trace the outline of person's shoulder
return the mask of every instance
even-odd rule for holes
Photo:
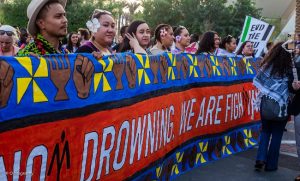
[[[120,47],[120,43],[115,44],[117,45],[112,46],[112,50],[114,51],[118,51]]]
[[[30,42],[32,43],[27,44],[24,48],[19,50],[17,54],[17,56],[26,56],[30,55],[30,53],[38,54],[37,49],[35,42]]]
[[[92,53],[94,51],[90,46],[86,45],[83,45],[81,46],[77,49],[75,53]]]
[[[164,51],[157,48],[157,47],[153,47],[149,50],[153,56],[154,55],[165,53],[164,52]]]

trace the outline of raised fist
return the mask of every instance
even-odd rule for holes
[[[160,58],[160,71],[162,78],[162,82],[165,83],[166,83],[166,78],[168,70],[168,63],[165,56],[161,55]]]
[[[182,64],[182,55],[180,54],[176,54],[176,62],[177,76],[176,78],[179,79],[181,79],[181,72],[180,72]]]
[[[226,76],[225,70],[229,76],[231,75],[231,71],[230,66],[227,59],[224,57],[223,56],[222,63],[220,63],[220,66],[222,70],[222,75],[225,76]]]
[[[158,82],[157,73],[158,75],[159,64],[159,60],[157,56],[151,56],[149,57],[150,59],[150,67],[152,71],[154,78],[154,84],[157,84]]]
[[[250,63],[253,68],[255,69],[256,73],[257,73],[261,65],[263,58],[260,57],[255,60],[257,61],[254,61],[253,57],[251,60],[250,58]]]
[[[135,61],[130,55],[126,55],[126,64],[125,71],[128,82],[130,88],[134,88],[136,85],[136,65]]]
[[[118,90],[123,89],[122,78],[122,77],[124,70],[125,65],[125,61],[123,61],[123,57],[120,55],[118,54],[116,54],[112,56],[113,62],[114,60],[113,67],[112,69],[117,81],[116,89]]]
[[[206,58],[205,63],[205,67],[207,74],[208,77],[210,78],[213,72],[213,67],[212,67],[210,59],[207,57]]]
[[[237,66],[242,75],[244,75],[246,71],[246,66],[243,59],[241,59],[237,62]]]
[[[75,62],[73,75],[73,79],[75,84],[76,90],[77,88],[78,97],[83,99],[88,97],[89,95],[91,83],[91,79],[94,72],[94,66],[91,60],[88,59],[88,58],[81,55],[77,55]]]
[[[201,73],[200,77],[205,77],[204,72],[205,60],[206,60],[204,56],[202,55],[197,55],[198,66],[200,70],[200,75]]]
[[[0,108],[2,108],[6,106],[13,86],[13,79],[14,71],[13,69],[6,61],[0,60]]]
[[[189,64],[187,58],[184,56],[182,56],[182,67],[184,79],[186,79],[188,71]]]
[[[57,93],[55,97],[55,100],[58,101],[63,100],[67,100],[68,98],[68,96],[65,90],[65,87],[70,78],[70,74],[71,70],[70,67],[70,63],[67,55],[66,55],[63,60],[61,56],[52,56],[51,59],[45,57],[46,59],[50,64],[50,76],[53,83],[57,89]],[[59,61],[61,65],[61,68],[59,68],[58,63]],[[64,60],[66,62],[66,66],[64,62]]]

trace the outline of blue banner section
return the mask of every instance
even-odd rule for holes
[[[136,181],[141,180],[151,181],[156,180],[173,180],[177,177],[195,168],[200,167],[209,163],[229,156],[252,148],[258,144],[259,140],[260,126],[262,125],[259,123],[252,123],[251,125],[236,129],[232,131],[227,132],[220,135],[202,139],[203,138],[195,139],[191,140],[186,146],[182,146],[176,149],[168,156],[161,160],[158,160],[153,166],[142,171],[131,178]]]
[[[177,87],[190,86],[212,85],[222,83],[233,83],[236,81],[246,81],[253,78],[257,70],[260,59],[249,59],[218,57],[207,55],[201,55],[181,54],[175,55],[167,53],[162,55],[154,56],[127,53],[123,53],[110,56],[106,56],[99,60],[97,60],[90,54],[51,55],[38,58],[34,57],[0,57],[0,78],[1,82],[0,107],[0,122],[36,115],[64,110],[76,109],[88,106],[107,103],[145,95],[162,90],[172,90]]]

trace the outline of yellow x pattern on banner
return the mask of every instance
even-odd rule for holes
[[[226,154],[227,155],[231,155],[232,153],[228,147],[230,144],[230,137],[229,136],[225,136],[224,138],[225,142],[225,144],[222,148],[222,152],[224,156]]]
[[[28,57],[16,57],[17,61],[25,68],[29,75],[29,77],[23,77],[17,78],[17,101],[18,105],[20,103],[30,84],[32,82],[33,88],[32,86],[33,92],[33,102],[35,103],[42,102],[46,102],[49,100],[48,99],[43,92],[39,86],[36,81],[36,79],[41,78],[47,78],[48,76],[48,68],[46,60],[44,58],[40,58],[40,62],[38,67],[36,71],[34,73],[33,70],[32,60]]]
[[[205,161],[204,154],[206,151],[207,153],[208,146],[208,142],[201,142],[199,143],[200,153],[197,153],[196,160],[197,165],[200,159],[201,164],[202,163],[206,163],[207,161],[206,159]]]
[[[189,73],[190,71],[189,75],[190,77],[193,76],[194,78],[198,78],[199,76],[197,71],[196,68],[198,65],[198,61],[196,57],[197,56],[193,56],[189,54],[188,53],[188,57],[192,63],[189,67]]]
[[[168,67],[168,79],[171,80],[175,80],[176,76],[175,78],[175,73],[174,69],[176,69],[176,55],[174,55],[170,53],[168,53],[168,56],[170,60],[171,64],[172,65]]]
[[[246,137],[244,140],[245,143],[247,147],[252,146],[254,146],[256,143],[251,140],[252,138],[252,134],[251,130],[248,129],[244,129],[243,131]]]
[[[139,61],[142,66],[142,69],[138,69],[138,77],[139,85],[141,85],[142,81],[143,77],[144,78],[144,82],[145,84],[149,84],[151,83],[148,75],[146,71],[146,69],[149,69],[150,68],[150,64],[149,57],[147,55],[143,57],[142,55],[136,54],[135,55]]]
[[[176,154],[176,159],[177,163],[173,165],[172,170],[172,176],[174,174],[178,175],[179,173],[179,171],[178,164],[182,162],[183,157],[184,153],[178,152]]]
[[[231,75],[233,76],[237,76],[237,70],[236,72],[237,68],[236,70],[237,66],[236,61],[232,58],[228,58],[231,64]]]
[[[160,166],[156,168],[156,174],[157,178],[161,178],[160,177],[162,173],[162,165],[160,165]]]
[[[247,74],[254,74],[254,71],[252,69],[252,65],[251,67],[250,61],[245,58],[243,58],[243,60],[245,64]]]
[[[94,78],[94,91],[95,93],[98,89],[99,85],[102,79],[103,84],[102,89],[103,92],[106,92],[112,90],[112,89],[106,76],[107,73],[112,71],[113,65],[113,60],[110,58],[108,58],[108,63],[101,59],[97,61],[102,65],[103,69],[103,72],[97,73],[95,73]]]
[[[221,76],[221,73],[219,69],[218,70],[219,66],[219,63],[217,57],[211,56],[210,55],[210,59],[212,63],[213,73],[214,77],[215,75],[220,76]]]

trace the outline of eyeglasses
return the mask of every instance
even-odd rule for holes
[[[0,42],[0,46],[2,44],[8,45],[12,43],[13,42]]]
[[[14,35],[14,32],[10,31],[0,30],[0,35],[2,35],[7,34],[5,35],[10,36]]]

